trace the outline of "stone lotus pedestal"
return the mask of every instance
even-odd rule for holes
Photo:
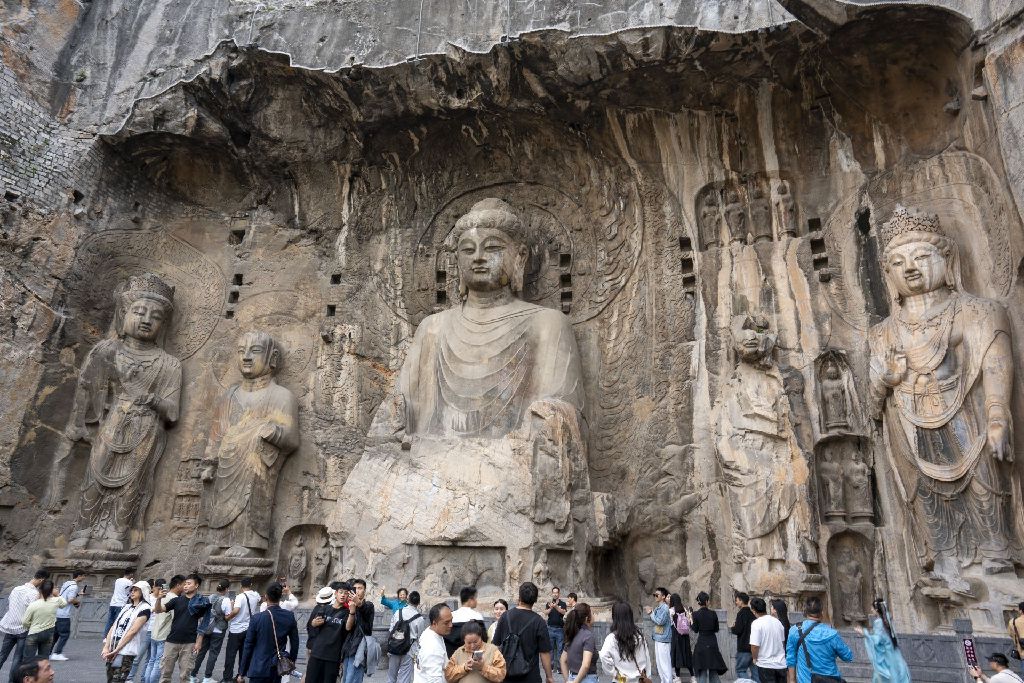
[[[244,578],[265,579],[270,578],[273,574],[273,559],[258,557],[232,557],[224,555],[212,555],[202,567],[203,575],[210,579],[219,578],[226,578],[233,582],[237,582]]]
[[[507,591],[533,576],[537,563],[544,563],[554,580],[570,582],[579,587],[586,583],[586,553],[596,529],[586,467],[575,448],[545,448],[550,442],[511,437],[498,439],[455,439],[417,437],[403,445],[392,442],[369,447],[348,478],[329,528],[333,538],[343,546],[347,564],[382,585],[418,584],[429,595],[450,595],[464,582]]]

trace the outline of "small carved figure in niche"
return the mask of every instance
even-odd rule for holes
[[[738,191],[734,189],[729,189],[726,193],[726,202],[724,208],[724,216],[729,229],[731,243],[745,243],[747,239],[747,227],[746,223],[747,219],[746,208],[741,201]]]
[[[838,457],[837,451],[832,444],[827,444],[821,450],[822,459],[818,466],[818,470],[823,498],[823,514],[826,519],[842,519],[845,515],[843,469]]]
[[[839,599],[840,613],[843,619],[849,623],[853,624],[865,622],[866,617],[864,606],[864,579],[862,569],[852,550],[844,547],[839,550],[836,566],[836,578],[840,591]]]
[[[750,228],[755,242],[771,241],[773,236],[772,227],[772,218],[770,205],[760,184],[756,183],[753,187],[750,202],[750,213],[752,224]]]
[[[791,193],[788,181],[782,180],[776,185],[773,201],[775,215],[778,227],[778,233],[780,237],[785,236],[795,237],[797,233],[797,219],[795,202]]]
[[[721,246],[721,238],[722,218],[718,190],[712,189],[705,193],[702,199],[698,218],[699,232],[702,249]]]
[[[820,375],[822,421],[826,432],[837,430],[848,430],[850,426],[849,411],[850,405],[846,384],[839,361],[834,358],[825,361]]]
[[[313,587],[318,589],[327,585],[332,553],[328,538],[325,537],[321,545],[315,551],[313,557]]]
[[[915,541],[922,570],[946,580],[953,590],[969,591],[969,584],[961,578],[961,569],[981,560],[983,573],[992,574],[1013,570],[1010,552],[1012,491],[1020,489],[1012,470],[1010,398],[1013,384],[1011,329],[1005,308],[999,302],[967,294],[962,285],[958,245],[941,230],[938,217],[898,207],[880,231],[886,284],[894,298],[893,314],[870,331],[870,377],[874,414],[885,421],[888,443],[900,489],[911,509]]]
[[[69,440],[91,440],[92,447],[82,491],[79,529],[72,533],[69,549],[85,549],[94,543],[101,550],[121,552],[130,529],[145,511],[152,494],[154,470],[165,448],[167,427],[178,420],[181,382],[181,363],[161,348],[173,309],[174,288],[154,274],[130,277],[125,291],[115,297],[114,337],[99,342],[87,355],[78,380],[73,408],[66,432]],[[90,434],[88,425],[96,425],[95,433]]]
[[[533,575],[535,584],[543,589],[551,584],[551,580],[550,569],[548,563],[548,556],[547,549],[542,549],[541,553],[534,565],[533,570]]]
[[[850,457],[844,465],[845,485],[845,498],[847,511],[852,524],[869,523],[873,520],[873,499],[871,483],[871,468],[865,461],[865,455],[857,448],[851,444],[850,451]]]
[[[292,592],[298,596],[302,595],[307,573],[308,561],[308,555],[301,535],[296,538],[294,547],[289,558],[288,565],[289,582],[292,588]]]
[[[282,354],[273,338],[265,332],[250,332],[240,338],[237,351],[242,382],[229,388],[217,404],[207,450],[203,481],[214,481],[209,525],[228,557],[261,557],[268,547],[277,477],[285,458],[299,446],[298,405],[292,392],[276,383],[274,379]]]

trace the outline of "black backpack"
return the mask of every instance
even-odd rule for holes
[[[532,667],[525,657],[521,641],[522,634],[530,624],[528,623],[516,633],[512,629],[511,618],[509,614],[505,617],[508,622],[509,632],[499,647],[506,664],[506,677],[521,677],[527,675]]]
[[[410,624],[420,618],[424,618],[422,614],[418,613],[408,620],[404,620],[404,613],[399,610],[399,620],[391,630],[389,634],[385,649],[389,655],[402,656],[406,655],[411,649],[413,643],[411,637]]]

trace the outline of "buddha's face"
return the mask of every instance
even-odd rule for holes
[[[934,291],[946,286],[949,252],[929,242],[917,241],[891,247],[886,256],[885,268],[898,293],[904,297],[922,294]]]
[[[492,228],[472,228],[462,233],[457,244],[458,264],[461,282],[467,289],[481,292],[499,290],[510,285],[513,271],[518,261],[522,260],[525,255],[525,247],[518,245],[503,230]]]
[[[734,349],[741,360],[748,363],[754,363],[770,355],[774,340],[770,334],[767,321],[756,318],[746,318],[743,323],[734,329]]]
[[[254,379],[265,375],[273,371],[273,344],[267,340],[265,336],[256,334],[247,334],[240,339],[237,349],[240,373],[247,379]]]
[[[124,333],[128,336],[143,341],[150,341],[155,340],[165,322],[167,311],[165,305],[152,299],[146,298],[140,298],[128,305],[123,325]]]

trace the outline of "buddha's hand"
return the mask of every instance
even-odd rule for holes
[[[282,431],[280,426],[272,423],[267,423],[260,428],[259,434],[260,438],[274,445],[278,442]]]
[[[998,461],[1013,462],[1013,455],[1010,442],[1011,434],[1008,421],[1002,411],[990,410],[987,432],[987,443],[992,452],[994,458]]]
[[[907,371],[907,359],[905,354],[899,349],[895,347],[890,347],[886,352],[884,358],[884,371],[882,376],[882,380],[888,387],[892,388],[898,386],[903,380]]]

